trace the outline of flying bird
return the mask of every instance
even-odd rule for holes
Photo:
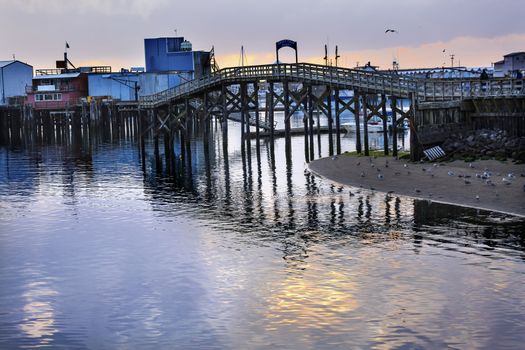
[[[398,31],[394,29],[386,29],[385,32],[385,34],[390,32],[394,33],[398,33]]]

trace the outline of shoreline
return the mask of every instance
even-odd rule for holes
[[[414,163],[404,160],[397,160],[391,156],[379,157],[353,156],[344,154],[334,157],[324,158],[313,161],[306,166],[312,173],[333,182],[352,187],[436,202],[491,211],[525,218],[525,164],[515,164],[510,161],[480,160],[469,163],[458,161],[442,163]]]

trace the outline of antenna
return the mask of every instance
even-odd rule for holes
[[[455,56],[454,54],[450,54],[451,62],[451,67],[454,67],[454,60]]]
[[[247,64],[247,57],[245,53],[243,45],[242,44],[241,49],[239,61],[239,65],[243,67],[244,67],[245,61],[245,59]]]
[[[338,64],[338,60],[340,57],[340,55],[338,55],[338,45],[336,45],[335,50],[335,65],[337,68]]]

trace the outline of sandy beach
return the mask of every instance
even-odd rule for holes
[[[411,163],[405,160],[397,160],[392,157],[372,157],[340,155],[335,157],[325,158],[314,161],[309,164],[309,169],[317,175],[338,183],[345,185],[417,198],[507,213],[525,217],[525,164],[515,164],[511,161],[481,160],[470,163],[459,161],[439,163]]]

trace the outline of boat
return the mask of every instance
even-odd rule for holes
[[[381,118],[377,117],[372,117],[369,121],[367,125],[367,129],[369,133],[382,133],[384,129],[383,128],[383,123]],[[355,133],[356,129],[355,120],[351,119],[349,123],[340,124],[346,130],[347,134],[349,133]],[[409,128],[408,120],[404,119],[402,123],[398,123],[398,126],[397,130],[400,131],[408,130]],[[391,115],[389,114],[387,124],[388,129],[389,133],[392,129],[392,122]],[[360,131],[364,133],[364,125],[360,122]]]

